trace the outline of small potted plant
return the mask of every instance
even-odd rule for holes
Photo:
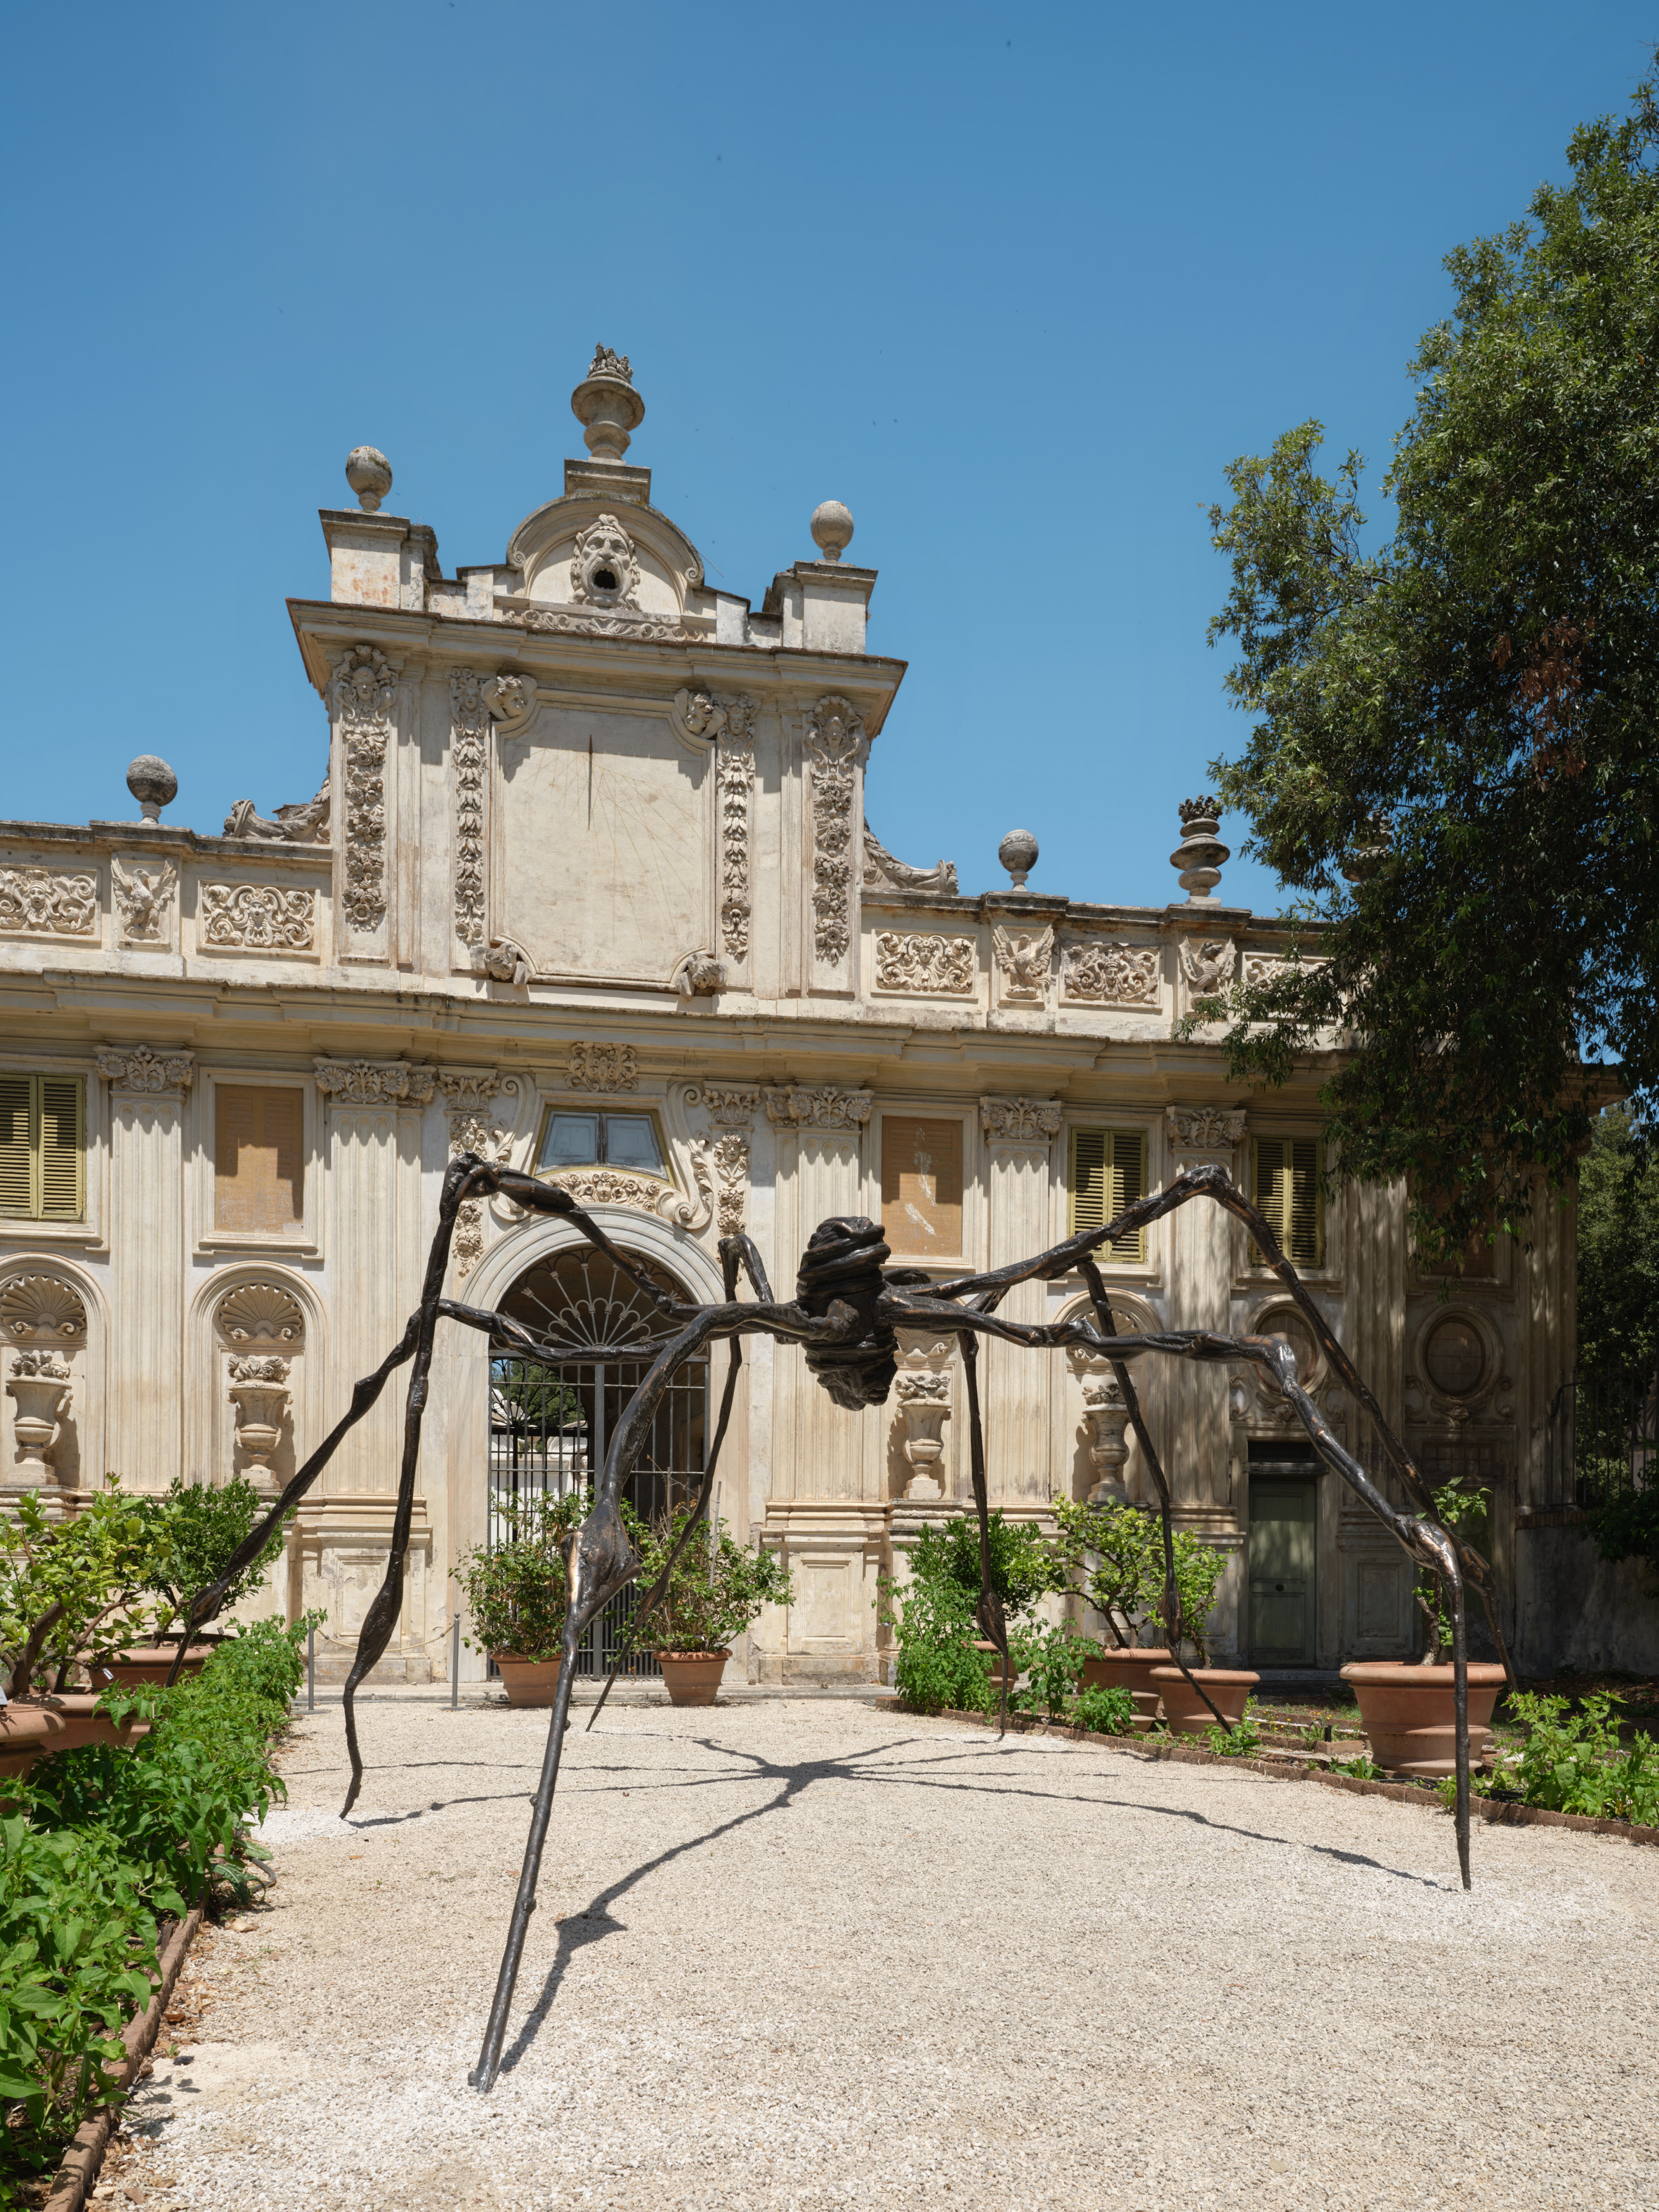
[[[923,1529],[910,1552],[908,1579],[902,1584],[884,1577],[882,1625],[892,1632],[896,1646],[894,1681],[906,1705],[916,1711],[979,1710],[1000,1700],[1004,1687],[1000,1657],[994,1644],[979,1635],[977,1613],[981,1585],[981,1539],[977,1515],[970,1511]],[[1032,1617],[1042,1597],[1064,1589],[1064,1571],[1050,1542],[1034,1524],[1006,1522],[1000,1509],[989,1512],[988,1528],[991,1588],[1003,1607],[1012,1675],[1031,1668],[1042,1678],[1036,1686],[1038,1703],[1063,1698],[1085,1664],[1084,1639],[1040,1626]]]
[[[220,1486],[175,1478],[166,1494],[137,1499],[146,1534],[141,1585],[152,1601],[152,1641],[123,1649],[102,1662],[101,1674],[123,1689],[164,1682],[172,1668],[191,1601],[219,1577],[270,1504],[246,1478],[235,1476]],[[258,1555],[228,1588],[218,1608],[221,1614],[262,1586],[283,1548],[289,1519],[276,1527]],[[198,1674],[222,1635],[200,1632],[185,1656],[181,1674]]]
[[[1164,1720],[1173,1735],[1204,1737],[1216,1723],[1218,1712],[1228,1724],[1243,1720],[1249,1697],[1261,1678],[1254,1670],[1215,1668],[1209,1664],[1207,1624],[1215,1591],[1226,1566],[1224,1553],[1186,1531],[1176,1531],[1172,1539],[1182,1641],[1193,1646],[1198,1663],[1189,1670],[1192,1680],[1171,1660],[1150,1670],[1150,1679],[1159,1692]],[[1161,1597],[1163,1578],[1160,1540],[1158,1580]]]
[[[1153,1668],[1170,1665],[1172,1655],[1157,1632],[1164,1580],[1161,1532],[1156,1516],[1127,1503],[1110,1500],[1095,1505],[1056,1498],[1053,1506],[1058,1525],[1056,1552],[1068,1572],[1068,1583],[1103,1618],[1109,1638],[1083,1668],[1083,1688],[1125,1688],[1133,1698],[1134,1729],[1144,1733],[1154,1725],[1160,1692],[1151,1679]]]
[[[21,1776],[39,1755],[95,1742],[125,1745],[147,1731],[147,1725],[128,1717],[118,1723],[101,1709],[101,1688],[80,1686],[149,1617],[142,1587],[146,1539],[141,1501],[127,1498],[112,1480],[72,1520],[53,1521],[32,1492],[19,1496],[13,1517],[0,1519],[0,1661],[8,1681],[6,1701],[0,1710],[0,1778]]]
[[[663,1595],[639,1626],[641,1637],[655,1650],[673,1705],[714,1705],[733,1638],[751,1627],[764,1605],[792,1602],[791,1577],[773,1553],[739,1546],[720,1524],[693,1528],[680,1551]],[[691,1517],[689,1506],[659,1517],[639,1540],[641,1565],[637,1587],[643,1595],[656,1583]]]
[[[561,1497],[528,1496],[503,1510],[507,1537],[494,1547],[477,1547],[462,1559],[459,1571],[474,1634],[466,1639],[469,1649],[483,1649],[498,1672],[510,1705],[550,1706],[556,1690],[568,1595],[568,1547],[592,1502],[585,1492],[577,1488]]]
[[[1384,1770],[1413,1778],[1437,1778],[1455,1773],[1456,1746],[1449,1595],[1442,1576],[1428,1572],[1413,1593],[1430,1630],[1424,1659],[1350,1662],[1340,1672],[1357,1698],[1371,1758]],[[1493,1755],[1490,1721],[1507,1677],[1502,1665],[1471,1660],[1467,1666],[1468,1732],[1472,1763],[1485,1763]],[[1434,1492],[1436,1511],[1443,1524],[1470,1539],[1483,1534],[1486,1510],[1485,1495],[1453,1483]]]

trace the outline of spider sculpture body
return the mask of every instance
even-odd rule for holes
[[[936,1283],[915,1270],[891,1269],[879,1225],[860,1218],[831,1218],[813,1231],[799,1267],[793,1300],[775,1298],[757,1249],[744,1235],[721,1240],[725,1299],[700,1306],[672,1296],[560,1188],[465,1153],[449,1165],[419,1305],[380,1367],[356,1384],[349,1410],[298,1471],[217,1580],[193,1599],[179,1652],[217,1611],[229,1586],[323,1470],[349,1429],[369,1410],[398,1366],[410,1362],[400,1480],[386,1577],[366,1615],[343,1699],[352,1778],[343,1810],[349,1814],[362,1784],[354,1692],[385,1651],[398,1618],[430,1364],[441,1320],[483,1331],[500,1350],[553,1362],[568,1351],[557,1339],[541,1339],[505,1314],[466,1306],[443,1295],[457,1212],[465,1200],[501,1194],[528,1212],[561,1215],[638,1285],[660,1319],[662,1333],[635,1350],[652,1363],[613,1432],[588,1516],[569,1542],[562,1662],[506,1949],[473,2082],[486,2093],[495,2080],[556,1783],[580,1642],[594,1617],[641,1570],[620,1513],[623,1490],[677,1370],[718,1338],[732,1345],[723,1396],[696,1505],[679,1540],[683,1546],[706,1512],[735,1394],[744,1335],[762,1334],[802,1345],[809,1370],[837,1405],[852,1411],[884,1402],[895,1377],[897,1328],[952,1334],[961,1340],[969,1407],[971,1475],[981,1539],[979,1626],[1003,1658],[1003,1723],[1006,1717],[1007,1626],[990,1577],[988,1494],[976,1364],[981,1336],[1031,1348],[1085,1346],[1111,1361],[1161,1505],[1165,1572],[1163,1614],[1170,1647],[1180,1665],[1181,1617],[1174,1571],[1170,1492],[1128,1370],[1142,1356],[1256,1364],[1270,1374],[1319,1453],[1419,1562],[1443,1577],[1451,1595],[1457,1764],[1456,1839],[1462,1886],[1469,1887],[1468,1723],[1464,1583],[1474,1585],[1503,1651],[1491,1571],[1480,1553],[1437,1520],[1427,1486],[1277,1243],[1272,1228],[1217,1166],[1194,1170],[1099,1229],[1083,1231],[1024,1262]],[[1120,1335],[1094,1255],[1099,1247],[1195,1200],[1219,1205],[1241,1220],[1302,1311],[1336,1374],[1370,1420],[1413,1510],[1399,1511],[1335,1437],[1297,1381],[1295,1353],[1282,1339],[1185,1331]],[[1082,1274],[1092,1315],[1042,1325],[1006,1321],[995,1309],[1016,1284]],[[666,1585],[672,1558],[634,1615],[635,1636]],[[740,1273],[753,1296],[738,1297]]]

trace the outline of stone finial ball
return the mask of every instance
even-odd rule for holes
[[[126,773],[126,784],[134,799],[139,803],[143,817],[151,820],[159,818],[160,810],[175,797],[179,785],[176,775],[167,763],[155,755],[143,755],[133,759]]]
[[[827,500],[817,507],[811,518],[810,532],[826,562],[837,562],[854,534],[854,519],[847,507],[839,501]]]
[[[1003,838],[998,848],[998,860],[1010,874],[1016,887],[1023,887],[1029,872],[1036,865],[1039,853],[1038,842],[1031,833],[1024,830],[1014,830]]]
[[[384,454],[371,446],[361,446],[351,450],[345,465],[345,472],[349,487],[358,496],[360,507],[366,512],[376,512],[393,482],[392,467]]]

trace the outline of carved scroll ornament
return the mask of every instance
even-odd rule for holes
[[[632,1046],[604,1042],[575,1042],[570,1046],[567,1080],[573,1090],[599,1091],[631,1091],[637,1087],[639,1070]]]
[[[308,951],[314,946],[314,893],[307,889],[285,889],[264,884],[204,882],[200,885],[198,909],[201,941],[214,947],[251,951]]]
[[[933,933],[904,933],[883,930],[877,933],[875,945],[875,975],[878,990],[905,994],[966,995],[973,991],[975,974],[975,950],[974,939],[947,937]]]
[[[385,765],[391,734],[397,675],[385,655],[368,643],[358,643],[338,663],[329,688],[331,704],[341,729],[344,761],[345,807],[344,833],[346,885],[342,905],[351,929],[366,934],[377,929],[386,915],[387,902],[385,876]]]
[[[806,731],[813,830],[813,945],[818,961],[833,967],[845,957],[850,941],[850,893],[852,889],[854,774],[865,726],[856,709],[844,698],[832,694],[817,702]]]
[[[1066,944],[1062,963],[1062,992],[1066,1000],[1128,1006],[1156,1007],[1158,1002],[1159,954],[1157,945],[1136,945],[1124,940],[1084,939]]]
[[[0,933],[92,937],[97,933],[99,907],[97,878],[88,873],[55,873],[40,867],[0,868]]]
[[[764,1099],[769,1121],[786,1127],[850,1130],[860,1129],[870,1119],[873,1103],[873,1092],[799,1085],[765,1090]]]
[[[1243,1139],[1247,1118],[1245,1111],[1211,1108],[1182,1109],[1172,1107],[1167,1109],[1167,1121],[1171,1143],[1176,1149],[1189,1151],[1231,1151]]]

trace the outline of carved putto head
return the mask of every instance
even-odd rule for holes
[[[573,601],[604,606],[636,606],[640,574],[634,543],[616,516],[604,513],[577,536],[572,557],[570,595]]]

